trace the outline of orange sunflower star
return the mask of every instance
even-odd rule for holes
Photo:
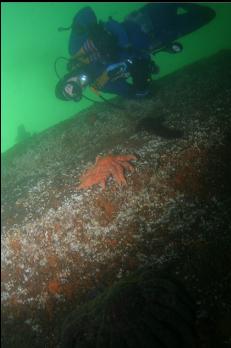
[[[127,183],[124,174],[125,169],[130,171],[134,170],[133,166],[129,163],[129,161],[138,159],[133,155],[108,155],[103,157],[97,156],[95,165],[89,168],[80,178],[80,185],[77,187],[80,189],[86,189],[92,186],[97,184],[101,184],[104,190],[106,186],[106,182],[108,177],[113,176],[116,182],[120,185],[126,185]]]

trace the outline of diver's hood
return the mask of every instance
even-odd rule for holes
[[[90,26],[97,24],[97,19],[95,14],[93,10],[89,7],[85,7],[78,11],[73,20],[72,24],[72,28],[74,28],[77,24],[77,26],[81,26],[82,28],[86,29]]]

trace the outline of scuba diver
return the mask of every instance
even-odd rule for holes
[[[55,91],[56,97],[62,100],[80,101],[83,95],[83,89],[90,85],[93,90],[116,94],[126,98],[143,98],[149,96],[152,74],[158,73],[159,69],[150,56],[160,51],[166,51],[170,53],[180,53],[184,47],[176,40],[198,29],[212,20],[215,16],[215,12],[211,8],[193,3],[148,3],[139,9],[127,15],[123,22],[119,23],[110,17],[107,22],[98,21],[94,12],[90,7],[85,7],[78,11],[73,20],[72,25],[68,28],[59,28],[59,31],[71,30],[69,41],[69,58],[67,66],[68,73],[57,83]],[[132,83],[127,82],[128,78],[132,79]]]

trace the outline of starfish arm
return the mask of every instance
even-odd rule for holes
[[[90,168],[80,177],[80,186],[79,184],[78,188],[87,188],[91,186],[92,186],[98,182],[99,174],[98,174],[95,166],[94,166]]]
[[[126,180],[124,176],[124,172],[123,168],[120,164],[116,163],[115,165],[114,163],[111,171],[111,173],[115,180],[119,185],[127,185],[127,184]]]
[[[119,156],[114,156],[114,158],[116,161],[120,161],[124,162],[125,160],[125,162],[133,160],[137,160],[137,157],[133,155],[123,155],[125,156],[121,155],[117,155]]]
[[[88,177],[90,177],[94,175],[95,175],[96,166],[94,165],[93,164],[90,168],[86,169],[82,175],[81,174],[80,180],[84,179]]]
[[[76,188],[80,189],[86,189],[94,185],[96,182],[95,182],[90,178],[86,178],[88,179],[84,179],[80,181],[80,185]]]
[[[134,172],[134,168],[130,163],[126,162],[121,162],[123,161],[119,162],[120,164],[123,168],[128,170],[132,172],[133,170]]]
[[[106,178],[103,178],[101,181],[101,186],[104,191],[106,187]]]
[[[126,179],[124,173],[125,170],[133,171],[134,170],[133,166],[129,162],[129,161],[138,159],[133,155],[119,155],[117,156],[109,155],[106,156],[97,156],[96,159],[95,165],[91,166],[80,178],[80,183],[78,189],[84,188],[88,188],[92,186],[97,184],[101,184],[102,188],[105,189],[106,185],[107,178],[112,175],[115,181],[120,185],[127,185]]]

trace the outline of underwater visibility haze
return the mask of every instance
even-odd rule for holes
[[[134,2],[128,3],[109,3],[105,7],[105,3],[57,2],[17,2],[1,2],[2,47],[2,76],[1,80],[2,88],[1,151],[5,151],[19,141],[18,132],[20,132],[19,127],[23,125],[29,134],[38,133],[74,115],[93,103],[83,98],[79,103],[65,103],[57,99],[54,92],[57,79],[54,69],[54,63],[57,57],[63,56],[68,58],[68,47],[69,31],[59,32],[58,27],[69,27],[76,12],[84,6],[91,6],[95,12],[98,19],[107,20],[109,16],[118,21],[122,21],[127,14],[142,7],[144,3]],[[231,8],[230,4],[207,3],[217,13],[216,17],[211,23],[188,35],[179,40],[183,44],[184,48],[181,54],[172,55],[167,53],[159,53],[154,58],[161,72],[153,77],[156,79],[193,62],[213,54],[221,49],[231,47],[231,31],[230,26]],[[99,102],[102,100],[88,89],[84,93],[89,97]],[[66,62],[60,61],[57,68],[61,75],[65,72]],[[111,95],[102,94],[110,99]]]
[[[102,99],[87,86],[83,94],[96,102],[84,98],[74,101],[81,97],[81,89],[88,80],[88,75],[74,68],[75,60],[70,61],[71,74],[58,81],[54,64],[58,57],[68,57],[69,30],[57,31],[61,27],[69,27],[76,12],[87,6],[93,8],[80,13],[106,21],[111,15],[110,24],[116,26],[113,19],[119,22],[134,11],[131,22],[141,25],[143,34],[152,27],[147,16],[139,15],[144,3],[3,2],[1,6],[2,26],[2,81],[1,228],[1,343],[3,348],[80,348],[98,347],[103,348],[225,348],[231,346],[231,287],[231,100],[231,3],[202,3],[210,22],[192,33],[177,39],[178,45],[168,45],[167,49],[152,56],[156,65],[144,64],[142,59],[127,59],[126,64],[112,65],[103,80],[97,80],[98,86],[110,76],[113,83],[120,81],[119,76],[126,76],[128,66],[136,98],[129,98],[101,92]],[[107,58],[115,46],[108,52],[103,45],[110,36],[97,24],[91,34]],[[87,40],[83,45],[93,62],[101,57],[92,40]],[[61,77],[66,73],[66,60],[58,60],[57,70]],[[84,35],[83,27],[77,22],[77,34]],[[79,54],[77,63],[87,56]],[[104,33],[105,42],[101,37],[97,33]]]

